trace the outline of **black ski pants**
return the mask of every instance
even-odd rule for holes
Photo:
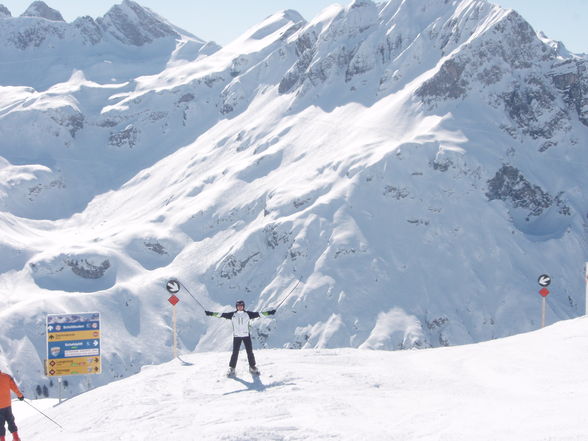
[[[12,433],[17,432],[17,427],[15,423],[15,420],[13,415],[11,406],[0,409],[0,436],[5,436],[6,432],[5,428],[5,424],[7,423],[9,432]]]
[[[247,353],[248,360],[250,367],[256,366],[256,363],[252,348],[251,336],[246,337],[234,337],[233,342],[233,350],[229,365],[230,367],[235,368],[237,363],[241,342],[243,342]]]

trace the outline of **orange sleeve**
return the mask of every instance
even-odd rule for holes
[[[10,389],[19,397],[23,396],[23,395],[14,381],[14,380],[11,376],[10,378]]]

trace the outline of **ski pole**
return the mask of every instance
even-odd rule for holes
[[[26,400],[22,400],[38,412],[55,424],[63,430],[65,430],[62,426],[48,416],[37,408],[27,401]]]
[[[206,310],[203,306],[192,294],[188,289],[182,282],[178,281],[178,282],[188,293],[199,306],[204,310]]]
[[[288,294],[278,305],[275,309],[277,310],[289,297],[294,291],[300,283],[301,282],[299,279],[298,282],[296,284]]]

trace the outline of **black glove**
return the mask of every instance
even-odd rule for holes
[[[205,314],[208,316],[212,316],[213,314],[213,312],[205,310]]]
[[[270,315],[274,315],[276,312],[276,310],[274,309],[267,311],[267,314]]]
[[[24,396],[22,396],[18,397],[19,400],[22,401],[24,400]]]

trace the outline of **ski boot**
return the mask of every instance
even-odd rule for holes
[[[251,366],[250,365],[249,370],[252,375],[260,375],[260,373],[259,369],[255,366]]]
[[[229,367],[229,368],[226,375],[228,376],[226,377],[235,377],[236,373],[235,375],[235,368],[231,367]]]
[[[17,432],[13,432],[12,434],[13,438],[13,441],[21,441],[21,440]]]

